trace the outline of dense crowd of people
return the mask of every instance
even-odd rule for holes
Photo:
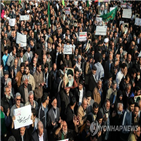
[[[121,1],[104,2],[100,9],[99,2],[93,1],[89,2],[84,0],[80,1],[47,1],[43,0],[33,1],[26,0],[16,1],[12,0],[10,3],[1,2],[1,12],[5,14],[1,18],[1,63],[0,67],[1,85],[0,115],[1,121],[1,141],[51,141],[68,139],[71,141],[140,141],[141,127],[141,37],[141,26],[135,25],[135,16],[141,17],[141,2],[135,1],[131,1],[132,7],[132,19],[122,18],[122,12]],[[14,110],[29,105],[31,105],[32,114],[31,118],[33,122],[31,125],[15,129],[14,122],[16,118]],[[115,19],[103,22],[107,27],[106,36],[99,35],[95,35],[97,25],[96,18],[99,13],[108,13],[110,8],[117,6]],[[136,126],[136,130],[130,131],[125,130],[115,131],[109,131],[105,129],[96,131],[93,127],[93,122],[100,126]],[[66,68],[72,68],[74,74],[70,69],[67,75],[71,75],[74,79],[73,83],[74,87],[70,87],[69,82],[65,87],[65,72]],[[26,35],[27,41],[26,47],[17,42],[17,32]],[[79,36],[80,32],[87,32],[87,37],[86,41],[79,41]],[[72,49],[72,54],[64,54],[64,45],[70,45]],[[15,18],[16,21],[14,26],[9,25],[8,17],[12,19]],[[20,20],[20,15],[29,15],[29,20]],[[65,7],[70,7],[70,14],[65,14]],[[124,21],[124,23],[128,23],[128,27],[123,24],[119,21]],[[125,33],[124,28],[128,29]]]

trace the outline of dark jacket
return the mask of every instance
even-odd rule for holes
[[[30,141],[39,141],[38,131],[37,130],[33,132],[32,136],[32,140]],[[44,128],[44,132],[43,135],[44,133],[43,137],[43,141],[48,141],[47,132],[46,128],[45,130]]]
[[[95,80],[94,79],[94,78],[92,73],[89,78],[89,81],[88,90],[92,92],[92,94],[94,89],[97,85]]]
[[[19,88],[19,93],[21,94],[21,98],[24,100],[22,101],[25,105],[25,95],[24,88],[24,84],[22,84]],[[27,86],[28,90],[29,91],[27,92],[32,91],[32,89],[31,84],[28,84],[28,88]]]

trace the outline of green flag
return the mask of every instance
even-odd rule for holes
[[[87,1],[87,7],[89,7],[89,1]]]
[[[21,4],[21,0],[19,0],[19,4]]]
[[[102,20],[105,21],[113,20],[116,15],[117,9],[117,7],[108,13],[100,16],[101,18],[102,16]]]
[[[50,2],[48,0],[48,29],[51,25],[50,24]]]
[[[65,2],[66,1],[62,0],[62,5],[65,6]]]

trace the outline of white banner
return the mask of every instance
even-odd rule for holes
[[[130,19],[132,15],[132,9],[123,9],[122,19],[123,18],[129,18]]]
[[[141,18],[135,18],[135,25],[140,26],[141,26]]]
[[[110,12],[116,8],[117,7],[110,7]]]
[[[9,25],[11,26],[15,26],[16,19],[14,17],[13,19],[9,19]]]
[[[107,30],[107,26],[96,26],[96,31],[95,35],[104,35],[105,37]]]
[[[15,109],[14,112],[15,120],[14,121],[14,125],[15,129],[21,128],[22,127],[27,126],[33,123],[33,121],[31,119],[31,114],[32,116],[31,109],[31,105],[26,105],[28,106],[25,106],[21,108]]]
[[[65,14],[70,14],[70,7],[65,7]]]
[[[65,44],[64,47],[63,53],[66,54],[72,54],[72,45],[69,45]]]
[[[63,140],[57,140],[60,141],[69,141],[69,139],[65,139]]]
[[[79,41],[86,41],[87,39],[87,32],[79,32]]]
[[[120,21],[119,23],[120,25],[124,23],[124,21]]]
[[[29,20],[29,15],[20,15],[20,21],[25,20]]]
[[[17,32],[16,42],[18,45],[19,43],[21,47],[26,47],[27,42],[26,35],[20,34],[22,33]]]

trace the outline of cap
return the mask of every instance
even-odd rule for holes
[[[94,64],[92,67],[92,70],[97,70],[96,66]]]
[[[20,96],[21,98],[21,94],[18,92],[17,92],[15,97],[16,97]]]

